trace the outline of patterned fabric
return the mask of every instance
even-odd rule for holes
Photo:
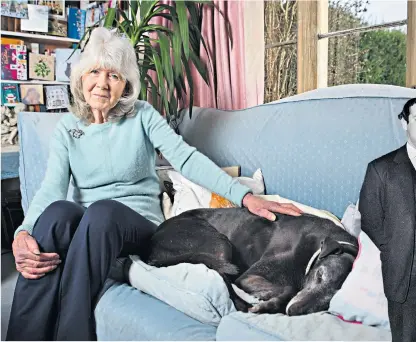
[[[328,210],[340,218],[349,204],[357,201],[368,162],[403,145],[407,138],[397,117],[406,101],[416,94],[416,90],[387,86],[361,86],[322,89],[292,98],[239,111],[224,111],[212,109],[196,109],[191,120],[185,112],[180,131],[186,141],[221,166],[230,165],[241,165],[242,175],[252,174],[257,167],[262,169],[266,185],[266,193],[279,195],[318,208]]]
[[[307,315],[290,317],[285,315],[280,314],[268,315],[269,314],[258,315],[249,313],[235,312],[223,318],[217,330],[216,340],[221,341],[391,341],[391,333],[384,329],[377,328],[345,322],[335,316],[325,313],[316,313]]]

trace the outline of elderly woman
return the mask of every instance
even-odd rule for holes
[[[296,207],[266,201],[253,196],[247,188],[231,178],[207,158],[185,143],[168,125],[164,119],[150,104],[138,100],[140,80],[135,52],[129,42],[104,28],[97,28],[93,32],[79,62],[71,73],[71,90],[74,100],[72,112],[63,117],[57,125],[51,144],[48,165],[44,181],[32,202],[23,223],[16,232],[13,248],[17,269],[20,273],[15,292],[7,340],[96,340],[93,308],[113,263],[120,255],[139,254],[164,218],[161,210],[159,182],[155,170],[155,148],[159,149],[177,170],[190,179],[261,216],[272,220],[276,217],[272,212],[301,215]],[[71,174],[74,182],[74,202],[65,201]]]

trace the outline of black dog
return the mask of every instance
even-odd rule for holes
[[[229,209],[200,209],[185,212],[164,222],[153,236],[147,258],[147,264],[159,267],[185,263],[202,263],[219,273],[225,281],[237,310],[264,313],[286,313],[290,315],[300,315],[328,309],[331,298],[340,288],[350,271],[358,251],[356,238],[351,235],[330,220],[306,214],[298,217],[277,214],[277,220],[273,222],[254,215],[244,208],[233,208]],[[234,292],[231,283],[235,284],[246,292],[261,300],[258,304],[252,306],[244,301]]]

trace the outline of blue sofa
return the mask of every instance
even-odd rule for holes
[[[227,111],[196,108],[191,120],[186,113],[180,126],[180,132],[188,143],[196,147],[220,166],[241,165],[242,175],[250,175],[258,168],[262,168],[267,194],[276,194],[318,208],[328,210],[340,218],[349,204],[357,201],[367,164],[371,160],[403,145],[407,139],[396,116],[410,97],[416,97],[416,90],[392,86],[360,85],[349,85],[316,90],[289,98],[243,110]],[[258,340],[343,339],[345,329],[355,329],[357,341],[363,335],[368,339],[387,340],[391,337],[387,331],[379,333],[377,328],[357,326],[344,322],[329,314],[321,314],[290,318],[282,315],[277,321],[272,315],[254,315],[235,312],[222,318],[218,326],[201,323],[164,303],[125,284],[107,282],[107,290],[101,298],[95,310],[98,339],[103,340]],[[21,143],[19,175],[21,183],[22,203],[25,211],[39,186],[45,172],[49,138],[60,115],[41,113],[20,113],[18,121]]]

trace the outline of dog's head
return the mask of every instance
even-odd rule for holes
[[[327,236],[321,243],[321,247],[320,251],[308,266],[307,272],[302,290],[288,303],[286,310],[287,314],[291,316],[307,314],[327,310],[330,302],[332,298],[342,285],[352,268],[353,263],[358,253],[358,247],[351,244],[339,242]]]

